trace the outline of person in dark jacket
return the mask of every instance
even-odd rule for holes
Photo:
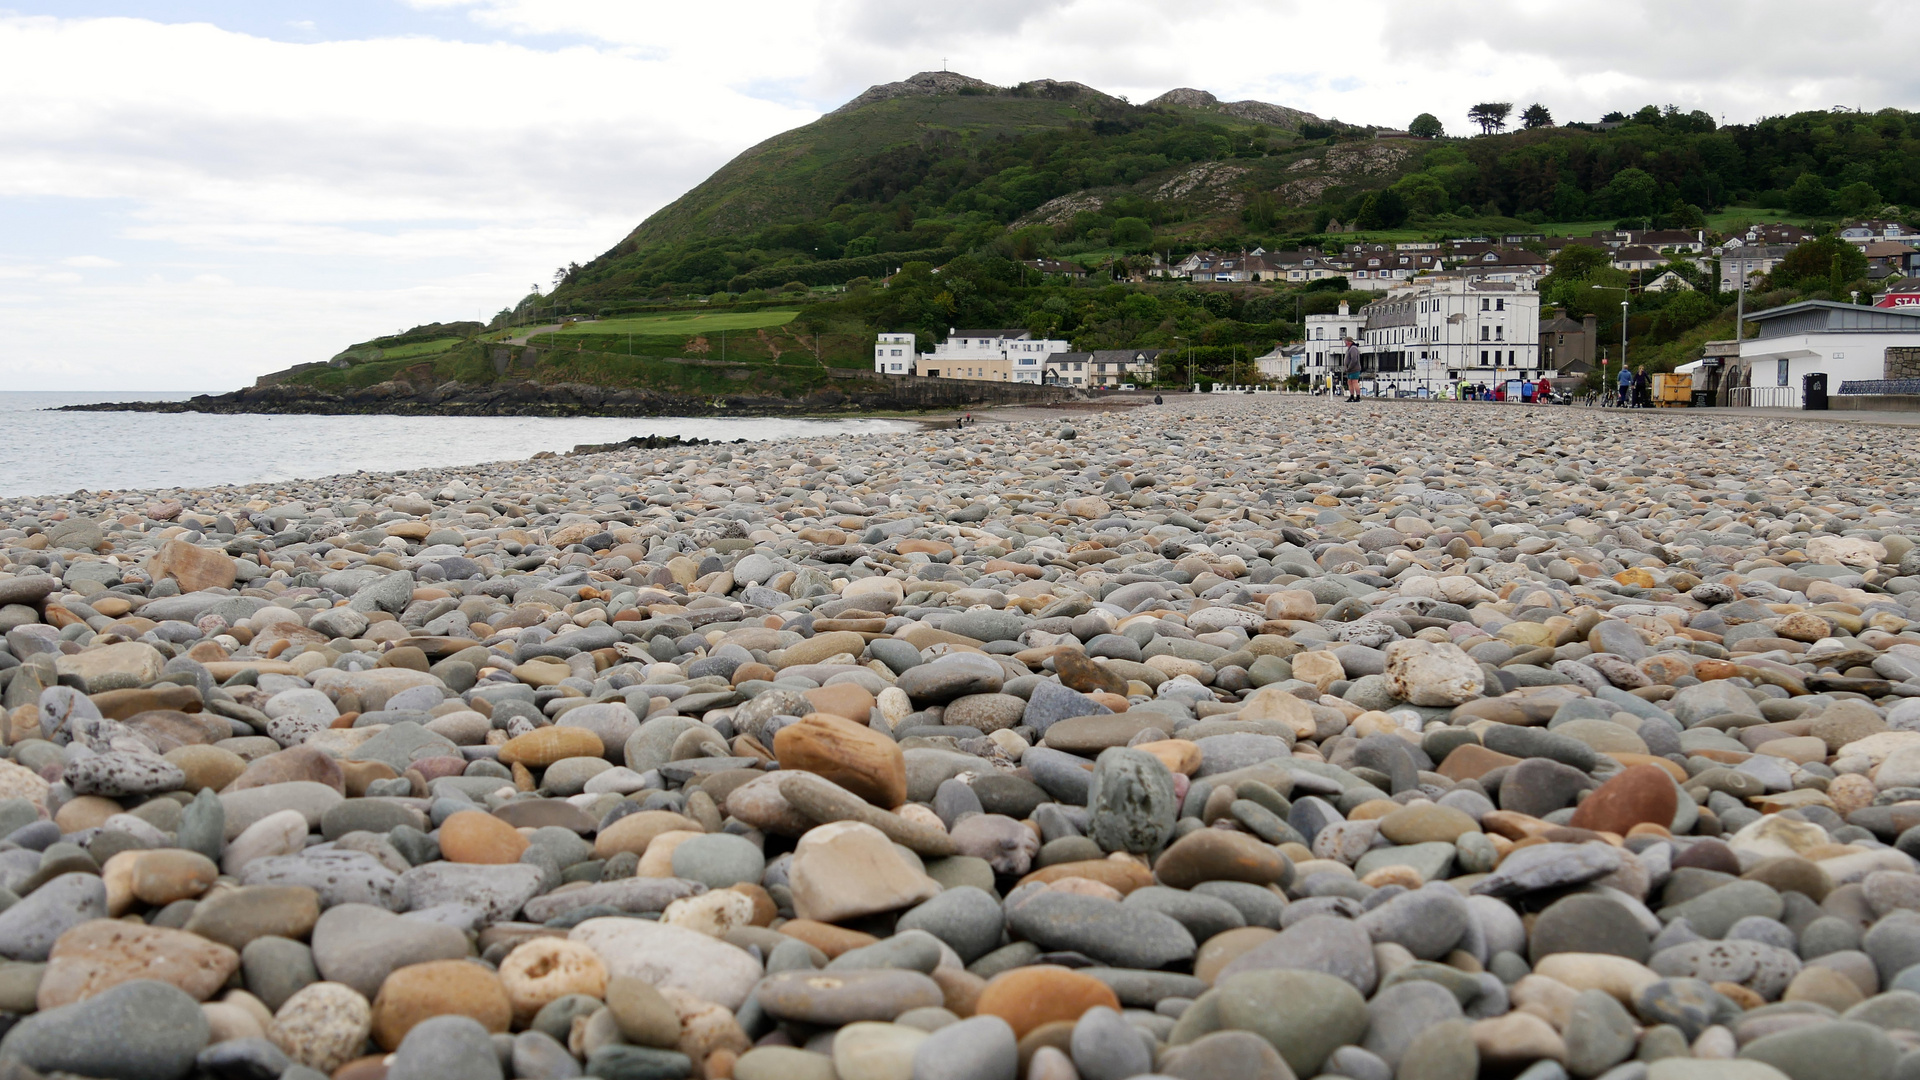
[[[1335,355],[1341,357],[1342,371],[1347,389],[1347,402],[1358,402],[1360,398],[1359,381],[1358,376],[1360,367],[1359,346],[1350,338],[1345,338],[1344,349]]]
[[[1632,385],[1633,393],[1633,408],[1650,408],[1651,381],[1642,365],[1635,368]]]

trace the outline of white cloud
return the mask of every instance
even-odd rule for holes
[[[86,289],[77,275],[34,275],[48,290],[38,301],[59,314],[40,335],[25,327],[9,350],[48,387],[239,385],[271,367],[329,355],[348,342],[417,322],[492,312],[569,260],[586,260],[749,143],[812,118],[812,113],[740,94],[621,48],[535,48],[510,42],[472,44],[413,38],[296,44],[238,34],[205,24],[168,25],[137,19],[0,18],[0,155],[0,200],[53,200],[76,232],[109,230],[92,255],[34,252],[41,260],[78,268],[160,267],[156,282],[118,287],[152,292],[158,302],[145,306],[124,293]],[[188,263],[225,281],[272,281],[229,314],[180,305],[172,266]],[[141,348],[126,350],[111,332],[131,303],[147,311]],[[357,277],[386,284],[343,300],[337,282]],[[0,240],[0,254],[21,257],[17,240]],[[209,321],[229,326],[224,337],[203,332]]]
[[[895,0],[752,0],[694,5],[647,0],[392,0],[474,31],[459,42],[426,35],[324,41],[334,28],[287,23],[309,39],[279,42],[204,23],[0,16],[0,220],[39,218],[39,229],[0,229],[0,301],[9,312],[8,377],[21,387],[234,387],[269,369],[328,356],[346,343],[423,321],[490,314],[568,261],[585,261],[739,151],[877,84],[941,65],[1002,84],[1043,77],[1077,80],[1140,102],[1177,85],[1272,101],[1348,120],[1398,125],[1427,110],[1458,131],[1476,100],[1544,101],[1563,120],[1668,101],[1739,121],[1792,109],[1920,104],[1920,76],[1861,57],[1861,27],[1901,25],[1905,9],[1890,0],[1862,0],[1843,18],[1819,18],[1789,0],[1560,0],[1356,0],[1335,6],[1295,0],[989,0],[943,5]]]

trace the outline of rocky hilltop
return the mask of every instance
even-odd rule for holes
[[[1297,109],[1249,99],[1235,102],[1222,102],[1211,92],[1189,88],[1177,88],[1146,102],[1150,106],[1174,106],[1202,111],[1216,112],[1244,120],[1296,130],[1304,123],[1324,123],[1317,115]]]

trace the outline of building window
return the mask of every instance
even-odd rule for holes
[[[1495,340],[1504,340],[1504,326],[1497,326],[1494,328]]]
[[[1485,341],[1490,340],[1490,328],[1486,326],[1482,326],[1480,329],[1480,340]]]
[[[1505,310],[1504,303],[1504,298],[1500,298],[1495,300],[1495,310],[1503,311]]]
[[[1483,367],[1488,363],[1488,357],[1489,355],[1487,350],[1480,350],[1480,360]]]

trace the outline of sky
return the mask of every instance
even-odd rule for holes
[[[1339,4],[1270,0],[981,0],[738,0],[698,4],[619,0],[0,0],[0,390],[230,390],[288,365],[325,359],[351,343],[427,322],[491,317],[570,261],[586,262],[742,149],[830,110],[868,86],[943,67],[1004,85],[1035,78],[1073,79],[1138,102],[1180,86],[1288,105],[1351,122],[1401,126],[1425,110],[1460,132],[1475,101],[1544,102],[1563,121],[1669,102],[1732,122],[1815,107],[1920,107],[1920,77],[1910,65],[1862,63],[1863,47],[1907,13],[1896,0],[1867,0],[1830,19],[1793,0],[1352,0]]]

